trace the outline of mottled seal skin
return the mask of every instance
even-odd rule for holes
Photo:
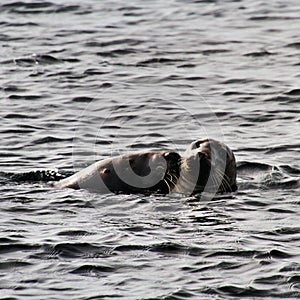
[[[180,176],[178,181],[174,187],[173,191],[193,194],[200,193],[204,191],[216,193],[232,192],[237,190],[236,177],[236,162],[235,157],[230,148],[223,143],[212,139],[200,139],[191,143],[182,157],[181,161]]]
[[[173,151],[145,152],[119,156],[100,161],[67,178],[55,183],[55,186],[61,188],[72,188],[77,189],[81,188],[100,193],[142,193],[146,194],[155,193],[165,194],[173,192],[187,194],[196,194],[205,191],[212,193],[235,192],[237,188],[236,181],[236,162],[233,152],[224,144],[215,140],[209,139],[204,139],[192,142],[187,149],[183,156]]]
[[[87,189],[94,192],[103,193],[124,193],[128,194],[135,193],[158,193],[165,194],[171,191],[176,183],[175,179],[179,175],[180,155],[172,151],[161,151],[159,152],[149,152],[124,155],[106,159],[95,163],[73,175],[54,184],[56,187],[61,188]]]

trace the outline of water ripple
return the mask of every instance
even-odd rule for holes
[[[0,209],[1,295],[3,299],[208,299],[272,298],[295,299],[300,297],[299,230],[300,147],[299,142],[299,15],[299,3],[295,0],[264,2],[260,0],[250,1],[183,0],[171,1],[87,1],[80,3],[38,1],[8,1],[1,3],[0,38],[1,63],[0,79],[1,107],[0,180],[1,194]],[[183,154],[190,141],[207,136],[222,140],[232,148],[238,161],[238,191],[232,194],[218,195],[209,202],[197,195],[191,197],[180,195],[101,195],[82,190],[54,189],[51,184],[100,159],[133,151],[173,149]]]

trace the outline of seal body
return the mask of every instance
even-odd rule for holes
[[[62,188],[87,189],[91,191],[102,193],[107,193],[111,192],[118,193],[160,193],[165,194],[171,191],[176,183],[172,174],[179,173],[180,154],[170,151],[162,151],[160,152],[153,152],[137,153],[128,155],[124,155],[106,159],[95,163],[73,175],[54,184],[57,187]]]

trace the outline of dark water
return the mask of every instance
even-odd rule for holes
[[[299,188],[300,166],[299,114],[300,110],[300,4],[298,0],[276,1],[188,1],[7,1],[0,3],[0,104],[0,167],[1,200],[0,205],[0,299],[259,299],[296,299],[300,297],[300,192]],[[81,190],[57,190],[46,182],[77,171],[99,159],[132,151],[175,149],[182,152],[191,141],[207,136],[224,141],[234,150],[238,161],[238,193],[220,195],[209,201],[199,197],[123,195],[100,195]]]

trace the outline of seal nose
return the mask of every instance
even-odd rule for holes
[[[178,159],[180,156],[178,153],[174,152],[170,152],[172,151],[164,153],[164,157],[168,160]]]
[[[200,160],[204,158],[207,158],[207,155],[206,154],[202,152],[198,152],[198,156]]]
[[[101,174],[105,174],[106,175],[110,174],[111,170],[107,168],[105,168],[101,170]]]
[[[166,160],[167,164],[167,167],[173,169],[174,169],[174,167],[178,166],[181,159],[181,157],[177,152],[169,151],[171,152],[167,152],[163,155]]]

